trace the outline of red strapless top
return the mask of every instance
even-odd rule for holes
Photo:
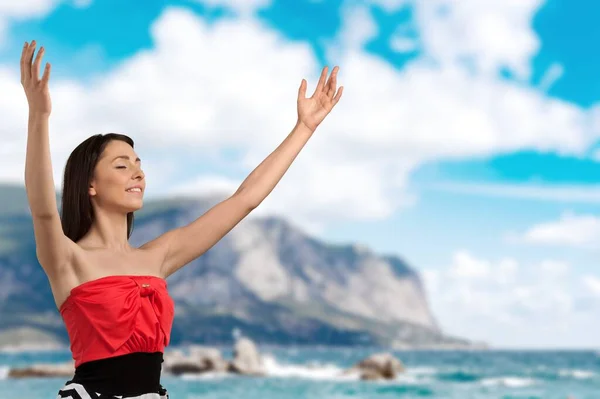
[[[64,320],[70,341],[70,346],[76,367],[88,361],[117,356],[135,352],[162,352],[169,342],[174,314],[174,302],[168,293],[166,280],[155,276],[117,275],[104,277],[86,282],[74,288],[59,309]]]

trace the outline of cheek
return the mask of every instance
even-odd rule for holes
[[[112,195],[123,192],[127,184],[127,177],[122,175],[115,171],[116,172],[108,173],[104,174],[97,179],[97,188],[100,193],[104,193]]]

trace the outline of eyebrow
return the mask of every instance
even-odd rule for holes
[[[113,162],[118,159],[125,159],[130,160],[130,157],[126,155],[118,155],[120,156],[116,156],[113,160]],[[136,158],[135,162],[141,162],[141,160],[138,156],[138,158]]]

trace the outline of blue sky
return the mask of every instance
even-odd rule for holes
[[[297,85],[303,77],[314,84],[321,66],[339,64],[346,95],[257,214],[278,213],[326,241],[363,243],[379,253],[397,254],[423,273],[433,309],[447,331],[505,347],[599,347],[600,278],[597,268],[600,243],[600,115],[596,109],[600,92],[600,57],[594,49],[600,35],[594,16],[600,7],[591,2],[558,0],[510,2],[368,0],[311,1],[221,0],[146,1],[144,8],[116,0],[46,1],[46,8],[7,6],[0,24],[0,82],[13,76],[23,41],[35,39],[47,48],[47,60],[53,64],[53,140],[64,139],[52,147],[56,182],[69,151],[89,134],[102,129],[126,130],[139,142],[138,152],[145,160],[150,196],[206,192],[215,189],[231,191],[292,128]],[[24,140],[11,132],[21,128],[25,107],[0,101],[0,117],[9,121],[0,134],[13,148],[24,149]],[[5,156],[0,180],[21,181],[24,153],[16,151]],[[120,98],[118,88],[132,86]]]

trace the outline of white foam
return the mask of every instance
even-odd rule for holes
[[[7,379],[10,368],[9,366],[4,366],[0,365],[0,380],[2,380]]]
[[[535,380],[530,378],[510,377],[500,377],[496,378],[487,378],[482,380],[481,384],[485,386],[503,386],[513,388],[518,388],[530,386],[534,385],[538,382]]]
[[[355,373],[349,374],[344,374],[344,370],[335,364],[328,364],[312,363],[308,365],[288,364],[280,363],[273,355],[264,355],[263,360],[267,375],[272,377],[287,378],[299,378],[317,380],[357,380],[359,376]]]
[[[588,370],[570,369],[561,369],[563,370],[559,370],[559,375],[563,377],[572,377],[576,379],[588,379],[593,378],[597,375],[593,372]]]
[[[223,379],[229,377],[230,375],[226,373],[211,372],[207,372],[205,373],[184,373],[180,375],[180,378],[184,380],[214,380]]]

